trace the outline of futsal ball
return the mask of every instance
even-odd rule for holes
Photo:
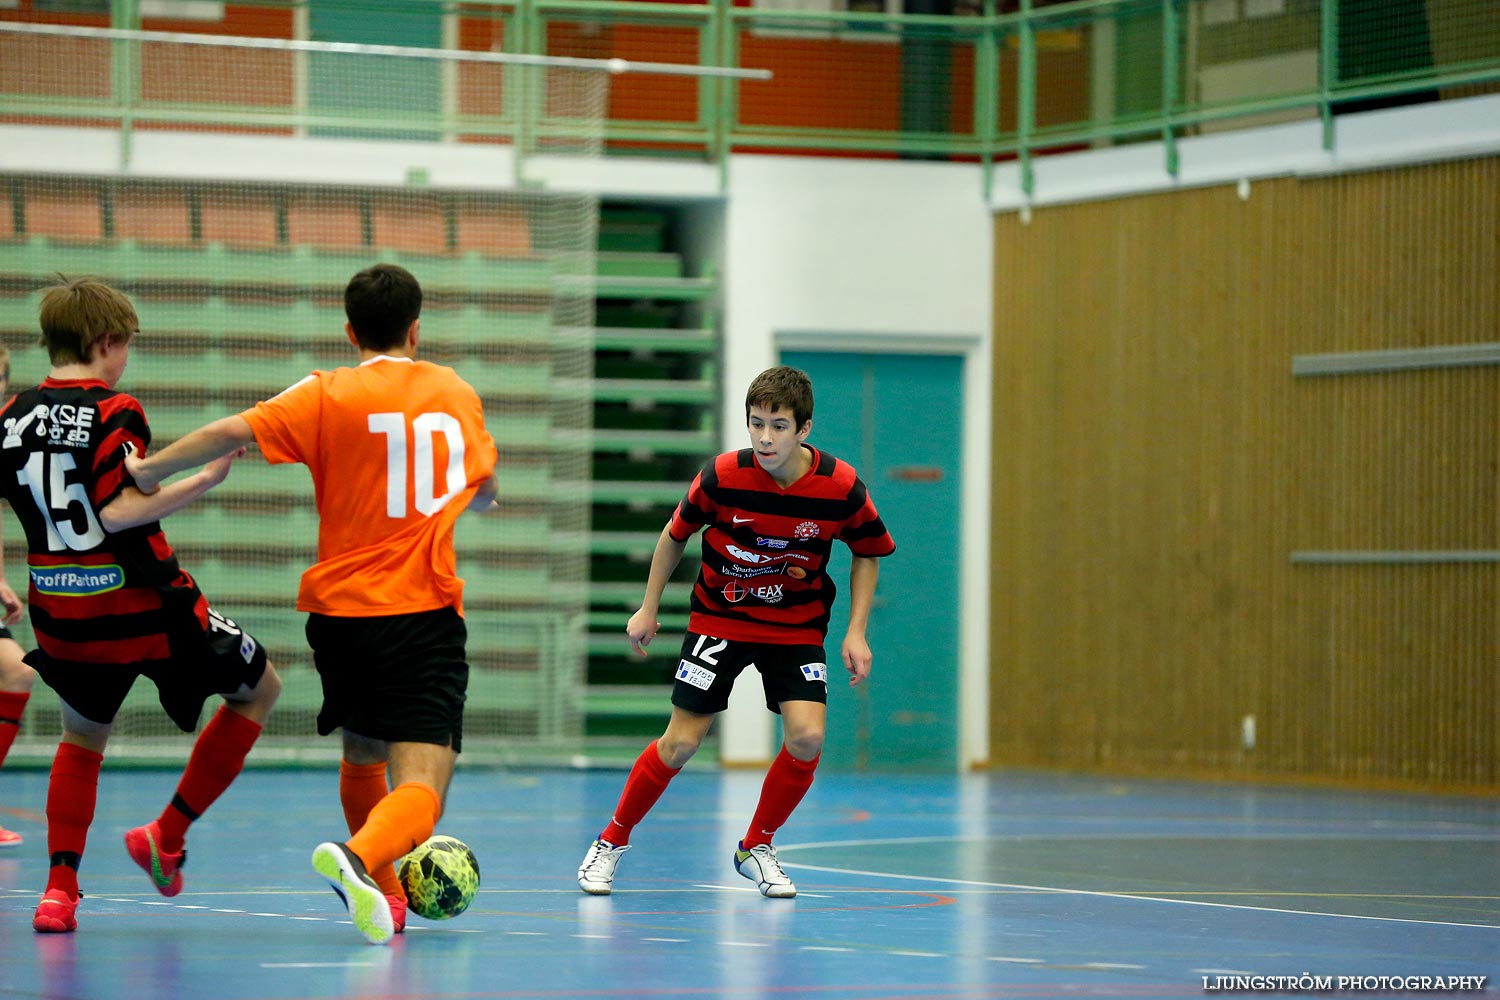
[[[476,896],[480,883],[480,871],[474,854],[466,844],[450,836],[437,835],[430,838],[404,857],[400,863],[398,874],[412,912],[428,920],[441,920],[453,918],[464,912]]]

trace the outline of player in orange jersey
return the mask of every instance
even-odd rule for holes
[[[313,853],[313,866],[345,901],[357,929],[374,944],[404,928],[406,901],[392,864],[433,833],[460,748],[467,675],[461,580],[456,574],[452,535],[460,512],[491,508],[498,491],[493,469],[497,456],[476,392],[450,368],[416,360],[422,293],[416,278],[399,266],[378,264],[353,276],[345,292],[346,334],[359,353],[358,366],[315,372],[272,399],[200,428],[153,456],[126,464],[139,486],[149,490],[174,472],[201,464],[255,441],[270,463],[302,462],[312,474],[320,520],[317,562],[303,575],[296,607],[309,613],[306,631],[325,694],[317,725],[321,735],[343,727],[340,795],[352,837],[344,843],[321,843]]]
[[[12,636],[8,627],[19,622],[22,612],[21,601],[0,573],[0,623],[0,766],[2,766],[19,730],[21,719],[35,680],[35,673],[24,661],[24,650]],[[0,345],[0,400],[8,400],[11,374],[10,350]],[[0,849],[19,847],[23,841],[22,836],[0,826]]]

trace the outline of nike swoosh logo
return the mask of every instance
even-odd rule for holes
[[[734,524],[748,523],[754,519],[752,518],[741,518],[737,516],[733,516],[732,520]]]
[[[167,888],[172,880],[165,875],[161,865],[157,844],[148,831],[146,835],[151,856],[151,875],[156,885],[160,888]]]

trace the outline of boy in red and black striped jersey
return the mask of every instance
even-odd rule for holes
[[[237,776],[277,696],[281,685],[260,644],[210,607],[191,576],[180,568],[158,522],[224,481],[232,455],[147,497],[132,484],[122,463],[130,451],[144,452],[152,437],[139,401],[114,389],[126,366],[139,321],[128,297],[96,280],[76,279],[46,290],[40,309],[42,336],[53,368],[40,386],[21,392],[0,411],[0,494],[11,504],[27,535],[31,625],[38,645],[25,659],[62,700],[63,734],[52,767],[47,800],[49,876],[32,924],[37,932],[68,932],[77,929],[78,869],[95,808],[100,765],[115,715],[138,676],[150,677],[169,716],[184,732],[194,731],[205,699],[217,693],[226,701],[198,737],[173,798],[157,820],[125,834],[126,850],[166,897],[181,892],[185,831]]]
[[[0,766],[2,766],[18,733],[22,716],[34,683],[35,673],[24,661],[24,651],[12,636],[8,627],[19,622],[22,612],[22,604],[15,593],[4,580],[3,565],[0,565]],[[10,351],[0,345],[0,400],[8,400],[11,372]],[[24,840],[19,834],[0,827],[0,848],[19,847]]]
[[[592,894],[609,894],[619,857],[629,848],[629,835],[702,742],[716,714],[726,708],[735,677],[752,662],[761,673],[767,709],[782,716],[784,744],[769,769],[755,813],[734,857],[735,868],[771,898],[797,894],[770,842],[810,787],[822,748],[826,722],[827,672],[824,642],[836,588],[826,569],[835,539],[851,549],[850,620],[840,653],[852,687],[867,678],[873,660],[865,635],[881,557],[894,552],[894,543],[851,465],[806,444],[813,411],[812,383],[802,371],[781,365],[761,373],[748,388],[745,405],[751,448],[719,455],[701,470],[660,536],[652,558],[644,600],[626,626],[631,645],[641,656],[661,627],[657,617],[661,597],[692,533],[704,527],[701,567],[692,593],[689,629],[682,646],[667,729],[637,758],[611,821],[591,845],[577,874],[581,889]]]

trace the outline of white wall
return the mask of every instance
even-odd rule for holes
[[[961,525],[964,559],[961,569],[961,754],[964,765],[988,758],[988,657],[987,650],[991,288],[991,215],[983,197],[980,168],[970,165],[741,155],[729,164],[725,231],[724,398],[722,416],[725,449],[744,447],[743,389],[754,375],[777,362],[779,347],[816,345],[825,349],[952,351],[966,356],[964,465],[966,474]],[[773,725],[753,677],[739,686],[719,730],[722,760],[734,764],[762,763],[774,754]],[[831,651],[843,637],[830,636]]]

